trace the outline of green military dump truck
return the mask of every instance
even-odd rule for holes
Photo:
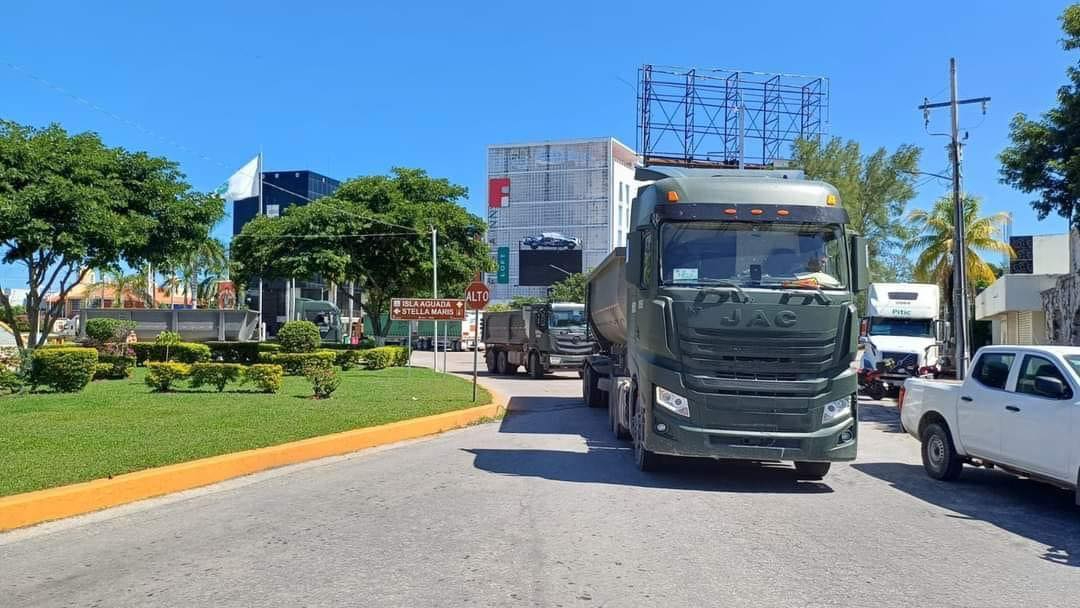
[[[818,479],[827,474],[831,462],[855,459],[857,446],[856,377],[851,364],[857,349],[858,319],[853,297],[868,283],[865,240],[847,229],[847,217],[835,188],[826,183],[806,180],[796,171],[641,168],[637,179],[653,182],[641,188],[633,202],[628,247],[615,250],[588,276],[586,317],[602,351],[587,361],[583,376],[583,399],[592,407],[607,407],[614,434],[633,440],[635,463],[643,470],[656,468],[662,455],[765,461],[794,461],[799,476]]]

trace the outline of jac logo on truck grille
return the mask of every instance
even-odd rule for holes
[[[744,325],[748,327],[779,327],[786,328],[793,327],[797,322],[797,316],[792,310],[781,310],[770,318],[763,309],[755,309],[749,315],[745,315],[745,322],[742,308],[735,308],[729,315],[720,317],[720,324],[727,326],[733,326]]]

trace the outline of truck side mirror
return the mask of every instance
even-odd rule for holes
[[[643,240],[641,231],[634,231],[627,235],[627,248],[625,273],[627,282],[635,285],[639,284],[641,279],[643,248]]]
[[[947,321],[940,319],[935,321],[933,326],[935,341],[939,343],[948,343],[951,338],[951,324]]]
[[[855,292],[860,292],[865,291],[868,287],[869,281],[868,258],[867,244],[863,236],[859,234],[852,234],[850,238],[852,290]]]
[[[1056,399],[1060,398],[1066,394],[1066,389],[1064,384],[1061,379],[1049,376],[1037,376],[1034,380],[1034,386],[1035,392],[1043,396]]]
[[[867,337],[869,334],[869,318],[864,318],[860,320],[860,326],[859,333],[860,337]]]

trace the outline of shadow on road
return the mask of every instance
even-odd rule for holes
[[[927,477],[921,466],[901,463],[854,463],[852,468],[890,483],[893,487],[920,499],[956,512],[952,517],[983,521],[1047,546],[1041,558],[1054,563],[1080,567],[1080,510],[1075,506],[1072,493],[1049,485],[992,470],[965,467],[961,480],[953,483],[938,482]]]
[[[796,478],[794,469],[788,464],[717,461],[702,459],[672,459],[660,473],[642,473],[635,468],[629,443],[615,439],[609,428],[605,410],[586,408],[579,398],[530,396],[511,398],[508,412],[499,429],[503,433],[580,435],[586,442],[586,451],[531,449],[465,449],[474,456],[474,467],[494,473],[584,483],[603,483],[655,488],[720,492],[770,493],[828,493],[834,491],[826,483],[801,481]]]
[[[887,432],[902,432],[899,419],[899,412],[893,403],[878,401],[872,401],[861,398],[858,404],[858,415],[860,422],[871,422],[880,430]]]

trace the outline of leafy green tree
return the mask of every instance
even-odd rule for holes
[[[60,296],[54,305],[45,307],[43,315],[30,315],[29,345],[17,334],[18,347],[35,347],[46,342],[48,329],[61,313],[64,297],[92,268],[139,267],[147,263],[160,264],[202,241],[224,212],[222,199],[192,191],[174,162],[144,153],[106,147],[95,133],[71,135],[58,125],[38,129],[0,120],[0,262],[21,265],[27,270],[28,308],[39,311],[49,291]],[[11,302],[0,292],[0,318],[11,324],[14,317]]]
[[[156,305],[154,295],[148,291],[148,278],[146,272],[124,273],[120,268],[101,272],[101,278],[87,287],[90,294],[96,292],[104,294],[108,290],[112,291],[114,308],[122,308],[124,304],[124,296],[130,296],[135,298],[148,308],[152,308]]]
[[[1080,63],[1067,69],[1069,83],[1057,89],[1058,106],[1047,111],[1039,121],[1030,120],[1022,112],[1015,115],[1010,124],[1011,145],[1000,154],[1002,182],[1027,193],[1039,193],[1039,198],[1030,202],[1041,220],[1053,212],[1068,220],[1071,226],[1080,228]],[[1080,49],[1080,4],[1074,4],[1066,8],[1060,19],[1065,36],[1061,42],[1066,51]]]
[[[551,286],[550,297],[551,301],[560,302],[570,302],[583,303],[585,298],[586,275],[582,273],[575,273],[568,276],[563,280]]]
[[[897,262],[902,255],[902,245],[909,236],[903,218],[906,205],[916,194],[914,182],[922,149],[909,145],[901,145],[891,154],[884,148],[879,148],[870,155],[863,156],[859,143],[853,140],[843,141],[839,138],[833,138],[824,145],[815,140],[799,140],[794,146],[794,162],[809,178],[826,181],[838,189],[841,203],[847,211],[851,228],[865,236],[869,247],[871,276],[876,280],[895,277],[895,271],[904,267]]]
[[[509,309],[519,309],[525,306],[544,303],[546,299],[533,296],[513,296],[509,304]]]
[[[905,249],[917,256],[914,268],[914,277],[917,281],[935,283],[941,286],[949,307],[953,302],[953,278],[954,208],[951,196],[938,199],[931,210],[913,210],[908,217],[914,233],[905,244]],[[1011,246],[998,238],[999,226],[1008,219],[1005,212],[981,217],[981,200],[971,195],[964,197],[964,224],[966,251],[966,267],[969,293],[974,294],[973,288],[981,284],[990,284],[996,279],[995,267],[981,256],[985,253],[996,253],[1015,256]]]
[[[205,296],[212,285],[216,285],[216,281],[227,275],[229,264],[225,246],[218,240],[209,236],[194,247],[183,252],[175,259],[170,261],[170,290],[175,289],[179,282],[186,300],[198,307],[200,301],[207,302]]]
[[[394,168],[391,175],[365,176],[346,181],[334,194],[303,206],[290,207],[281,217],[253,219],[234,240],[231,248],[235,280],[248,284],[259,278],[319,277],[340,284],[353,281],[367,294],[366,308],[376,336],[384,339],[390,328],[383,319],[392,297],[430,297],[432,276],[431,227],[437,229],[439,295],[460,296],[476,272],[495,270],[483,237],[485,226],[483,219],[466,211],[460,204],[468,189],[441,178],[433,178],[421,169]]]

